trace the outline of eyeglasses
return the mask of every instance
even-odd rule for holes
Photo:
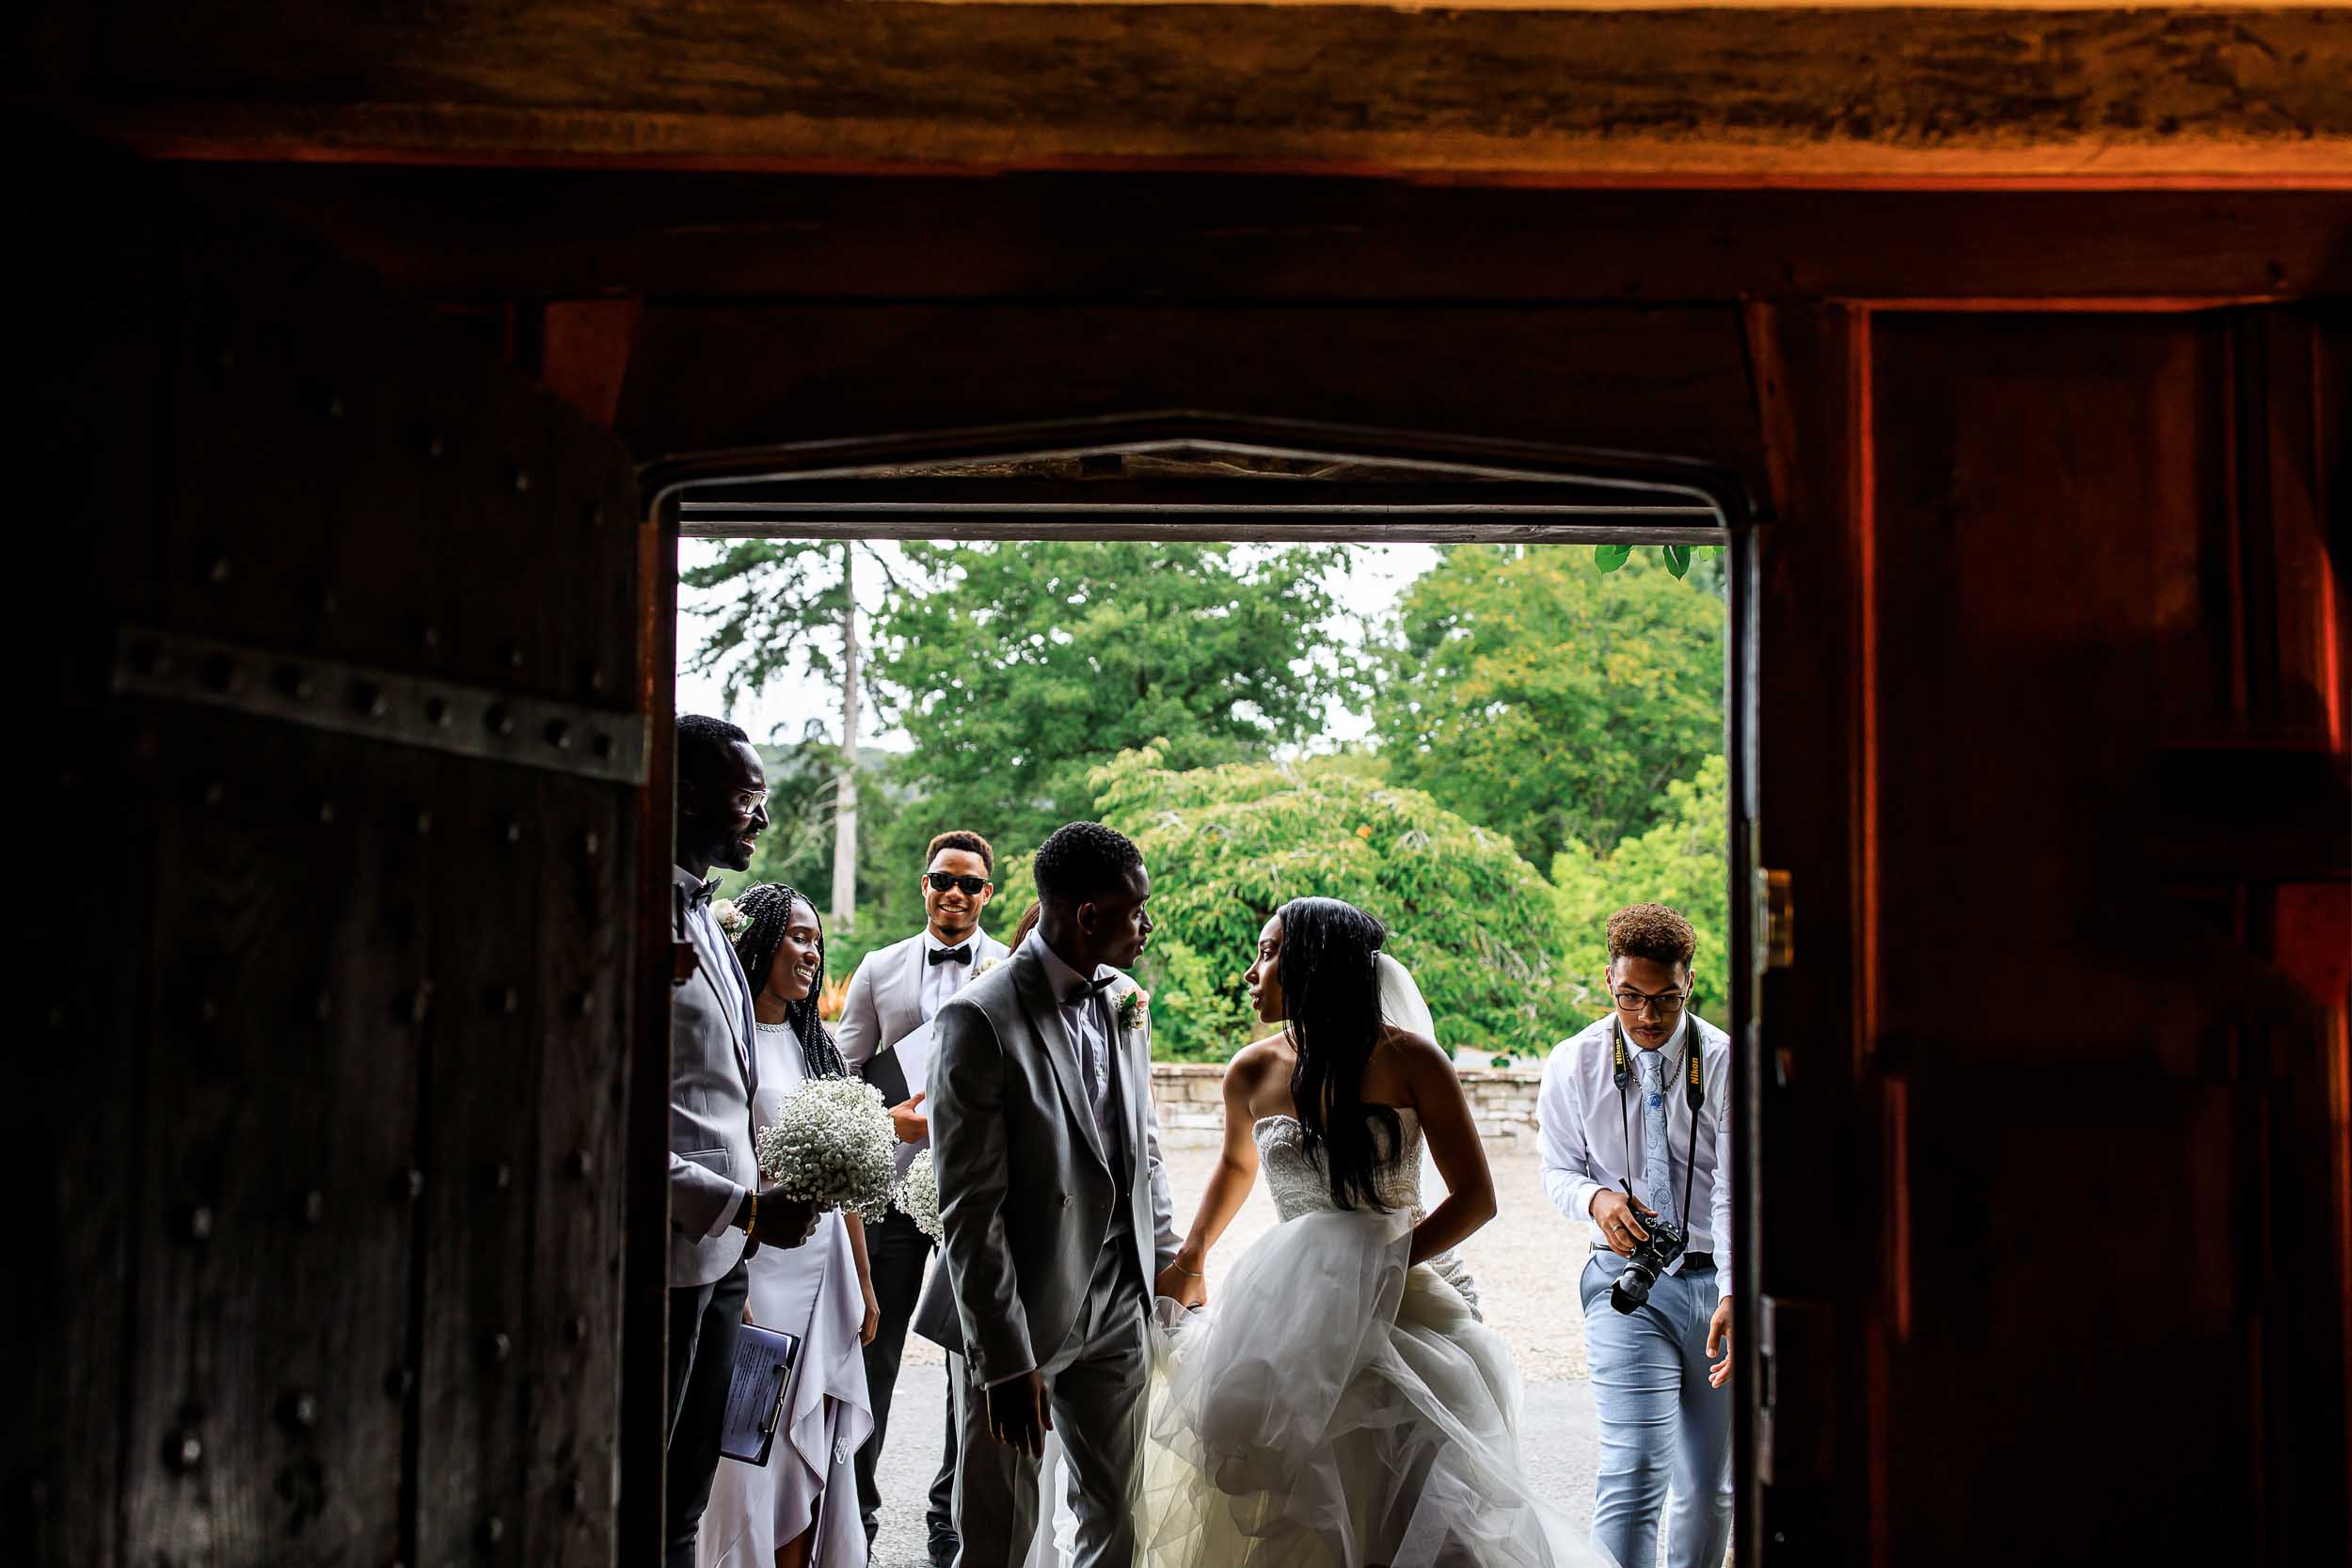
[[[960,876],[946,872],[934,871],[927,873],[928,883],[932,890],[944,893],[952,888],[959,888],[968,896],[977,896],[990,884],[986,879],[975,876]]]
[[[1638,1016],[1645,1007],[1653,1007],[1660,1017],[1674,1017],[1682,1010],[1688,999],[1687,994],[1670,992],[1652,995],[1630,989],[1614,992],[1613,999],[1616,1006],[1627,1013]]]

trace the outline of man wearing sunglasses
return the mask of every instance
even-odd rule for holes
[[[1695,934],[1686,919],[1662,904],[1619,910],[1608,922],[1604,984],[1610,1014],[1555,1049],[1545,1068],[1537,1104],[1542,1178],[1550,1201],[1585,1231],[1589,1245],[1579,1290],[1601,1440],[1592,1539],[1624,1564],[1655,1564],[1670,1492],[1668,1568],[1723,1568],[1731,1524],[1730,1416],[1732,1292],[1731,1120],[1728,1036],[1696,1017],[1692,995]],[[1686,1245],[1638,1305],[1614,1299],[1628,1259],[1661,1225],[1673,1227]]]
[[[902,1143],[900,1168],[930,1141],[923,1092],[930,1021],[986,963],[1006,958],[1009,949],[980,930],[980,916],[993,895],[993,848],[980,833],[955,830],[932,838],[920,884],[927,920],[924,931],[869,954],[851,979],[836,1039],[850,1069],[884,1095]],[[872,1434],[854,1459],[860,1504],[869,1546],[878,1528],[881,1503],[877,1471],[910,1319],[921,1291],[932,1244],[905,1214],[896,1212],[866,1227],[869,1267],[880,1311],[879,1329],[864,1354],[874,1423]],[[935,1568],[948,1568],[958,1548],[951,1510],[958,1433],[950,1400],[944,1460],[928,1499],[929,1557]]]

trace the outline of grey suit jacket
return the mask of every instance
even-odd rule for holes
[[[695,975],[673,990],[671,1040],[672,1063],[669,1169],[672,1217],[667,1281],[673,1288],[708,1284],[724,1275],[746,1252],[747,1237],[732,1227],[711,1236],[723,1214],[731,1216],[757,1177],[753,1143],[752,1101],[758,1075],[746,986],[739,998],[719,982],[719,964],[740,977],[739,964],[704,908],[673,917],[675,939],[693,942],[699,959]],[[675,880],[686,888],[700,884],[681,869]]]
[[[927,967],[927,943],[920,933],[871,953],[860,963],[851,979],[834,1037],[848,1066],[863,1077],[866,1064],[879,1053],[890,1050],[924,1022],[920,1006],[921,988]],[[1006,944],[982,932],[972,939],[976,963],[1008,957]]]
[[[1079,1059],[1052,996],[1041,959],[1017,949],[1009,961],[975,981],[935,1016],[929,1101],[945,1236],[943,1254],[914,1316],[916,1332],[968,1358],[978,1380],[988,1384],[1044,1365],[1064,1346],[1082,1306],[1109,1229],[1117,1189],[1085,1101]],[[1118,1034],[1113,1053],[1125,1116],[1132,1228],[1146,1289],[1179,1248],[1150,1088],[1148,1024]],[[1123,979],[1112,989],[1113,1001],[1135,984]]]

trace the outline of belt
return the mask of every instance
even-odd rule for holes
[[[1688,1272],[1695,1270],[1714,1270],[1716,1265],[1711,1252],[1691,1252],[1683,1255],[1680,1269],[1675,1272]],[[1594,1254],[1613,1254],[1613,1249],[1603,1246],[1595,1246],[1591,1249]]]

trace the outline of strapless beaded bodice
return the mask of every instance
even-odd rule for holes
[[[1280,1220],[1286,1222],[1306,1213],[1334,1210],[1327,1174],[1319,1153],[1309,1153],[1305,1129],[1291,1116],[1261,1117],[1253,1129],[1269,1191]],[[1377,1166],[1375,1180],[1380,1201],[1391,1210],[1417,1214],[1421,1207],[1420,1185],[1423,1140],[1416,1113],[1407,1108],[1397,1111],[1403,1145]],[[1375,1139],[1386,1137],[1375,1123]]]

